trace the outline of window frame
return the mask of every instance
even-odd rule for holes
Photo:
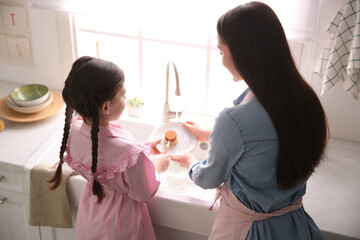
[[[196,111],[189,111],[193,113],[212,116],[216,116],[217,112],[210,111],[209,100],[209,92],[211,64],[211,56],[217,49],[212,42],[214,36],[208,35],[208,39],[207,44],[202,45],[189,43],[179,42],[146,37],[143,36],[141,26],[139,26],[137,36],[125,34],[81,28],[77,29],[75,14],[58,12],[56,14],[58,25],[59,37],[63,74],[63,79],[66,79],[68,73],[74,60],[78,58],[77,45],[77,36],[80,31],[119,37],[133,39],[137,40],[139,43],[139,81],[140,91],[145,91],[143,88],[144,84],[143,65],[143,51],[142,46],[143,42],[152,42],[170,44],[172,45],[189,47],[206,50],[206,59],[205,61],[206,69],[204,78],[205,82],[204,84],[205,88],[203,89],[205,98],[203,109]],[[304,69],[302,58],[303,58],[304,47],[307,45],[302,42],[293,40],[289,40],[289,44],[292,50],[294,59],[299,69],[300,70]],[[188,111],[185,107],[184,111]],[[162,106],[154,106],[156,107],[163,107]],[[232,96],[235,98],[238,96]]]

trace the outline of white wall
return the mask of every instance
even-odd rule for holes
[[[330,133],[332,137],[358,141],[360,141],[360,101],[356,101],[353,97],[346,93],[340,81],[335,85],[319,97],[326,112],[330,128]],[[328,34],[323,30],[327,25],[335,16],[338,10],[342,7],[346,0],[321,0],[320,13],[317,28],[313,44],[308,47],[309,53],[304,52],[307,58],[302,61],[302,66],[305,72],[305,78],[309,81],[311,85],[320,96],[322,86],[322,79],[312,73],[314,64],[320,55],[328,37]]]
[[[61,68],[58,39],[56,17],[55,13],[51,11],[40,10],[36,9],[29,9],[29,15],[31,38],[32,48],[32,52],[34,63],[34,67],[25,67],[18,65],[13,65],[2,63],[0,63],[0,80],[2,80],[19,83],[38,83],[45,84],[52,89],[61,90],[63,86],[63,82]]]
[[[29,15],[33,49],[34,67],[24,67],[0,63],[0,80],[4,80],[21,83],[30,83],[34,82],[46,84],[53,89],[61,90],[63,86],[64,76],[64,66],[61,54],[62,48],[59,47],[58,28],[56,14],[51,11],[33,9],[29,9]],[[360,101],[356,101],[344,91],[343,86],[339,83],[323,94],[320,98],[328,117],[329,124],[332,137],[360,141]],[[320,14],[317,29],[313,43],[305,45],[302,57],[300,68],[303,74],[318,94],[321,92],[322,79],[312,73],[313,64],[320,54],[327,39],[327,34],[323,29],[334,16],[346,0],[321,0]],[[67,32],[62,34],[69,35]],[[71,53],[66,54],[71,56]]]

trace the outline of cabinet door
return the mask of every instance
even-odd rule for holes
[[[0,207],[0,239],[5,240],[40,240],[40,232],[39,227],[29,226],[29,195],[20,194],[2,190],[0,190]]]

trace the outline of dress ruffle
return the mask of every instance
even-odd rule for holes
[[[97,169],[96,174],[98,182],[102,182],[102,180],[106,180],[114,178],[116,174],[126,171],[126,169],[133,167],[137,163],[140,154],[149,155],[151,143],[146,143],[144,144],[134,144],[124,156],[119,160],[110,168],[105,170]],[[87,166],[83,163],[74,161],[70,154],[68,148],[65,153],[67,153],[63,160],[65,162],[73,169],[77,169],[85,175],[91,176],[92,174],[91,170],[91,166]]]

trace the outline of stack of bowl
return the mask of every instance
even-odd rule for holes
[[[29,114],[35,113],[39,112],[47,107],[51,102],[53,98],[51,91],[46,86],[39,84],[26,84],[28,85],[23,85],[16,88],[11,92],[7,99],[7,105],[12,109],[20,113]]]

